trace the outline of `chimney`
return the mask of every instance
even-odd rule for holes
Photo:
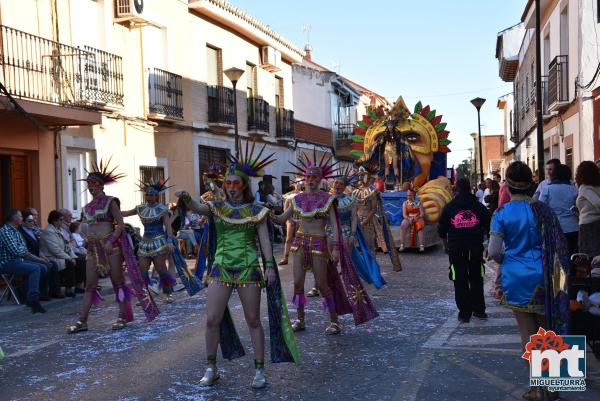
[[[305,54],[304,59],[308,61],[312,61],[312,51],[313,49],[311,45],[307,43],[304,48]]]

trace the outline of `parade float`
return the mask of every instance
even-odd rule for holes
[[[417,193],[417,200],[422,206],[425,224],[424,231],[425,247],[437,244],[440,240],[437,234],[437,224],[443,208],[452,198],[451,183],[447,176],[447,155],[450,143],[446,123],[442,122],[442,115],[418,101],[412,113],[407,107],[401,96],[390,110],[382,107],[368,109],[367,113],[355,128],[351,152],[359,162],[377,176],[375,184],[381,192],[383,208],[398,245],[400,227],[403,219],[402,206],[407,197],[407,191],[410,187]],[[405,247],[416,247],[416,225],[410,224]]]

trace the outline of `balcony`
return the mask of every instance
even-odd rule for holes
[[[0,79],[11,95],[17,98],[54,105],[92,109],[119,107],[123,107],[123,78],[121,57],[89,46],[75,47],[63,44],[5,26],[0,25]]]
[[[264,136],[268,136],[269,132],[269,104],[264,99],[253,97],[247,98],[247,114],[248,118],[247,121],[249,135]]]
[[[568,94],[568,55],[559,55],[549,64],[548,85],[548,108],[551,112],[559,109],[563,106],[567,104],[569,99]]]
[[[208,118],[209,126],[214,129],[226,131],[234,127],[235,122],[235,118],[233,96],[233,89],[217,85],[212,85],[207,87],[208,91]]]
[[[354,131],[356,124],[352,123],[336,123],[334,129],[334,135],[336,154],[340,159],[351,160],[355,158],[351,155]]]
[[[183,110],[182,99],[183,95],[182,86],[182,76],[156,68],[147,68],[148,92],[149,96],[148,105],[148,117],[154,119],[183,120]]]
[[[278,108],[276,114],[276,136],[277,140],[285,141],[290,142],[294,140],[294,111],[282,108]]]

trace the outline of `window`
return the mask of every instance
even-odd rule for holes
[[[529,90],[529,76],[526,77],[524,92],[523,95],[524,97],[523,102],[524,100],[525,110],[528,111],[529,111],[529,104],[527,91]]]
[[[216,148],[199,145],[198,148],[199,168],[200,184],[200,193],[204,193],[207,189],[204,180],[203,173],[207,171],[212,164],[216,162],[226,164],[227,162],[227,149]]]
[[[565,149],[565,165],[567,165],[573,172],[573,147],[569,147]]]
[[[535,101],[536,97],[536,81],[537,79],[535,69],[535,64],[536,63],[532,62],[531,67],[531,97],[530,102],[532,105]]]
[[[207,45],[207,85],[211,86],[216,85],[223,86],[222,54],[221,50]]]
[[[569,23],[568,6],[568,2],[561,12],[560,17],[560,55],[569,55]]]
[[[284,87],[283,78],[279,77],[275,77],[275,104],[274,102],[275,107],[280,108],[284,108]]]
[[[543,41],[543,61],[544,59],[543,68],[543,75],[548,75],[549,66],[550,62],[550,34],[549,29],[547,29]]]
[[[246,62],[246,72],[245,74],[247,83],[246,88],[247,98],[258,96],[257,85],[257,77],[256,66]]]
[[[164,180],[165,176],[164,171],[164,167],[158,166],[140,166],[140,181],[144,183],[149,182],[153,182],[160,179]],[[159,202],[165,203],[165,194],[166,193],[162,192],[159,198]],[[142,192],[140,192],[141,203],[145,203],[145,194]]]
[[[284,194],[290,191],[290,177],[288,176],[281,176],[281,194]]]

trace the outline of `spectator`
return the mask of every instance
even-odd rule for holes
[[[449,255],[450,267],[450,279],[454,282],[456,303],[459,310],[458,320],[464,323],[468,323],[472,315],[479,319],[486,319],[483,285],[484,280],[483,261],[483,239],[489,228],[489,215],[487,210],[471,193],[469,181],[465,178],[457,180],[456,186],[458,191],[457,196],[444,207],[439,221],[438,232],[443,241]]]
[[[500,184],[501,182],[501,176],[500,174],[496,172],[497,173],[493,173],[492,178],[493,176],[493,180]]]
[[[69,227],[69,231],[72,239],[71,241],[74,252],[77,256],[81,256],[85,258],[87,254],[86,243],[87,241],[81,231],[81,223],[76,221],[71,223]]]
[[[61,233],[71,250],[76,256],[75,261],[75,293],[84,293],[86,270],[86,254],[78,253],[76,244],[71,235],[70,228],[72,221],[72,212],[67,209],[59,209],[58,211],[63,217],[63,222],[60,228]]]
[[[588,161],[584,161],[577,167],[575,180],[578,186],[578,196],[576,201],[576,205],[579,213],[579,252],[592,256],[600,254],[600,173],[594,162]]]
[[[62,214],[55,210],[49,212],[48,221],[48,226],[42,230],[40,240],[40,254],[57,264],[62,283],[65,287],[65,295],[68,297],[75,297],[74,291],[76,276],[75,268],[76,264],[76,256],[63,236],[61,232],[61,227],[64,221]]]
[[[575,208],[575,204],[578,194],[578,190],[572,183],[572,171],[568,166],[561,164],[553,169],[553,180],[540,191],[539,200],[549,206],[557,216],[561,227],[567,240],[568,250],[569,256],[578,252],[578,234],[579,230],[578,219],[574,212]]]
[[[482,203],[487,209],[488,205],[488,204],[486,200],[486,197],[490,195],[491,187],[493,180],[489,178],[488,177],[485,181],[484,188],[483,199]]]
[[[510,194],[508,186],[506,182],[503,182],[500,187],[499,193],[498,206],[498,207],[502,207],[502,206],[510,201]]]
[[[545,180],[539,182],[533,196],[533,200],[539,200],[540,194],[545,187],[551,183],[554,178],[555,171],[561,164],[559,159],[554,158],[547,161],[545,167],[545,172],[546,176]]]
[[[39,301],[39,286],[40,276],[46,272],[49,263],[48,260],[34,255],[29,252],[23,238],[18,230],[22,222],[22,215],[20,211],[16,209],[7,209],[5,223],[0,229],[0,274],[7,274],[21,276],[25,276],[27,285],[27,296],[26,303],[31,309],[32,313],[45,313],[45,309],[41,305]]]
[[[25,213],[26,213],[32,217],[34,221],[33,230],[36,234],[37,237],[39,238],[41,231],[41,229],[39,223],[39,215],[38,211],[34,208],[31,207],[26,209],[25,210],[23,214],[23,218],[25,218]]]
[[[484,200],[487,204],[487,208],[491,216],[498,207],[499,199],[500,184],[496,180],[491,180],[490,182],[489,195],[485,196]]]
[[[507,168],[506,177],[511,195],[511,201],[496,212],[492,220],[488,253],[491,258],[500,264],[501,288],[498,292],[503,305],[513,310],[524,348],[531,336],[536,333],[540,327],[555,331],[556,334],[567,334],[568,318],[568,298],[566,284],[560,277],[568,276],[568,259],[566,241],[555,214],[547,205],[533,200],[529,195],[533,182],[531,169],[524,163],[516,161]],[[522,397],[529,400],[544,400],[544,395],[541,387],[531,387]],[[558,393],[547,394],[548,399],[557,399]]]
[[[599,170],[600,170],[600,159],[597,159],[595,162],[596,165]]]
[[[260,204],[264,204],[266,201],[265,183],[264,181],[260,181],[258,185],[259,186],[258,190],[255,195],[255,201]]]
[[[40,293],[39,297],[40,301],[46,301],[51,299],[49,298],[63,298],[65,297],[60,290],[58,268],[54,263],[50,262],[48,266],[47,273],[40,277]],[[39,241],[40,231],[36,229],[35,220],[29,208],[22,212],[23,220],[19,230],[30,253],[36,256],[40,257]]]
[[[482,180],[478,186],[478,190],[477,188],[475,195],[477,198],[479,202],[483,204],[484,200],[484,193],[486,188],[485,187],[485,182],[483,181]]]

